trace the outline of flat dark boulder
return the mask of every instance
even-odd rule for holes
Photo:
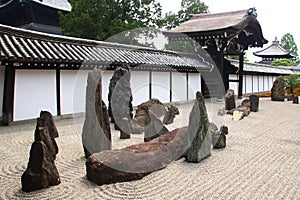
[[[94,154],[89,157],[86,162],[87,178],[99,185],[128,181],[137,180],[141,179],[152,172],[163,169],[164,168],[173,161],[183,156],[188,148],[187,135],[187,127],[176,129],[150,141],[126,147],[126,148],[115,150],[109,150]]]

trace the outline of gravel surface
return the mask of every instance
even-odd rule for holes
[[[141,180],[100,186],[95,185],[86,178],[84,153],[81,143],[82,118],[55,120],[60,135],[56,140],[59,147],[59,152],[55,161],[62,181],[60,185],[28,193],[21,192],[21,176],[27,165],[31,144],[33,140],[35,125],[34,121],[15,125],[8,127],[0,127],[0,160],[0,199],[296,199],[300,199],[300,106],[289,102],[273,102],[268,98],[260,100],[260,107],[259,112],[251,114],[240,121],[233,121],[229,115],[217,116],[218,109],[223,106],[223,102],[207,101],[207,108],[210,120],[219,126],[224,124],[230,129],[227,138],[227,148],[220,150],[212,150],[212,156],[197,164],[186,163],[183,158],[173,162],[166,168],[148,175]],[[193,103],[177,104],[180,110],[180,115],[175,117],[175,123],[168,126],[169,130],[187,125],[189,113]],[[113,148],[119,148],[143,141],[143,135],[132,135],[131,140],[119,140],[119,133],[113,130]]]

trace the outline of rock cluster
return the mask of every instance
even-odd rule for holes
[[[37,122],[34,139],[35,139],[31,147],[29,160],[28,165],[26,170],[23,174],[21,178],[22,190],[28,192],[49,187],[50,186],[57,185],[61,183],[60,179],[59,174],[54,162],[56,158],[58,151],[58,147],[54,139],[58,137],[58,133],[54,123],[52,115],[46,111],[41,111],[40,116],[37,120]]]
[[[187,162],[199,162],[203,159],[211,155],[211,137],[206,109],[203,96],[200,92],[197,92],[195,102],[189,118],[189,126],[173,130],[147,142],[142,143],[126,147],[127,148],[99,152],[92,155],[86,161],[87,178],[99,185],[126,181],[137,180],[142,178],[150,173],[164,168],[173,161],[181,157],[185,157]],[[150,126],[154,126],[149,130],[154,130],[154,129],[167,131],[162,128],[162,123],[157,121],[157,116],[151,111],[149,111],[149,116],[150,122],[146,121]],[[151,125],[151,122],[157,122]]]

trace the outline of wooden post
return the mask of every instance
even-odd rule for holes
[[[61,91],[60,84],[61,86],[60,79],[60,70],[59,65],[56,69],[56,94],[57,110],[57,116],[60,116],[61,114]]]
[[[243,81],[244,69],[243,71],[244,65],[244,53],[240,53],[242,54],[239,54],[239,79],[238,94],[238,98],[241,99],[243,95]]]
[[[14,99],[15,81],[15,68],[10,64],[5,66],[4,88],[3,101],[3,106],[2,111],[3,109],[2,121],[3,125],[9,126],[13,120],[14,103]]]

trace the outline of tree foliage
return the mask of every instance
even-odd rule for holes
[[[281,58],[283,59],[276,59],[272,61],[270,65],[273,66],[293,66],[294,64],[292,60],[285,58]]]
[[[208,13],[208,6],[204,5],[206,4],[200,1],[202,0],[182,0],[181,3],[181,9],[176,13],[170,12],[165,14],[165,17],[163,21],[163,26],[167,29],[171,29],[186,21],[187,21],[191,14],[195,14]]]
[[[293,37],[293,35],[289,33],[285,33],[287,34],[284,34],[281,40],[281,44],[283,48],[287,50],[291,53],[295,55],[298,55],[298,49]]]
[[[60,14],[60,22],[64,35],[68,35],[78,37],[101,40],[105,40],[111,36],[126,30],[145,27],[162,27],[161,12],[161,4],[153,0],[83,0],[68,0],[72,6],[72,11],[66,15]]]
[[[300,87],[300,76],[296,74],[291,74],[289,75],[285,75],[284,78],[285,86],[286,88],[290,88],[290,91],[292,95],[294,92],[294,88],[299,87]]]

